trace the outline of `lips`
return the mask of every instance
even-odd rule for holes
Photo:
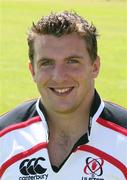
[[[72,91],[74,87],[67,87],[65,88],[49,88],[57,95],[63,95],[61,96],[66,95],[67,95]]]

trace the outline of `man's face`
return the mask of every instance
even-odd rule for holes
[[[30,70],[32,74],[33,78],[37,85],[39,91],[41,95],[41,99],[43,104],[46,109],[58,113],[64,113],[64,114],[73,112],[82,107],[85,106],[85,103],[92,93],[94,88],[94,80],[97,76],[99,71],[99,57],[93,64],[88,53],[85,42],[81,37],[73,33],[74,34],[64,35],[59,38],[51,35],[44,35],[36,36],[34,47],[35,51],[34,60],[34,68],[30,63]]]

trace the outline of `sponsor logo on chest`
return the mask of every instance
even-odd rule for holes
[[[45,163],[46,159],[43,157],[40,157],[36,158],[26,159],[22,161],[19,167],[19,172],[20,170],[21,176],[20,175],[19,180],[40,180],[40,179],[44,180],[48,180],[48,176],[49,176],[47,172],[47,168]],[[78,180],[104,180],[102,176],[103,176],[103,170],[104,160],[101,158],[97,158],[87,157],[85,161],[85,164],[82,170],[84,175]]]
[[[46,158],[40,157],[38,158],[26,159],[22,161],[19,167],[20,173],[23,175],[19,177],[19,180],[36,180],[40,179],[47,180],[48,178],[48,174],[46,173],[47,169],[48,168],[43,167],[45,159]]]

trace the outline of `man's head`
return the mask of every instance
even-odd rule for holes
[[[40,19],[35,25],[34,22],[28,35],[29,54],[29,57],[32,64],[34,64],[34,44],[35,36],[38,35],[52,35],[56,37],[60,37],[64,35],[69,34],[76,33],[84,39],[87,46],[87,49],[90,57],[92,61],[96,60],[97,56],[97,41],[96,39],[97,35],[96,28],[94,25],[90,24],[82,17],[75,13],[67,11],[63,11],[65,12],[56,13],[52,13],[48,16],[45,16]]]
[[[86,21],[75,13],[68,12],[64,12],[50,15],[42,18],[37,24],[32,27],[28,37],[29,49],[29,54],[31,62],[29,66],[30,71],[40,93],[42,102],[47,111],[51,113],[59,113],[66,114],[79,111],[84,111],[84,107],[88,105],[93,97],[94,91],[94,79],[98,76],[100,64],[99,58],[97,54],[96,28],[92,25],[89,25],[87,21]]]

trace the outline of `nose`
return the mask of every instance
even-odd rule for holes
[[[53,70],[52,75],[52,80],[57,81],[55,82],[60,83],[66,80],[67,78],[67,70],[64,65],[56,65]]]

